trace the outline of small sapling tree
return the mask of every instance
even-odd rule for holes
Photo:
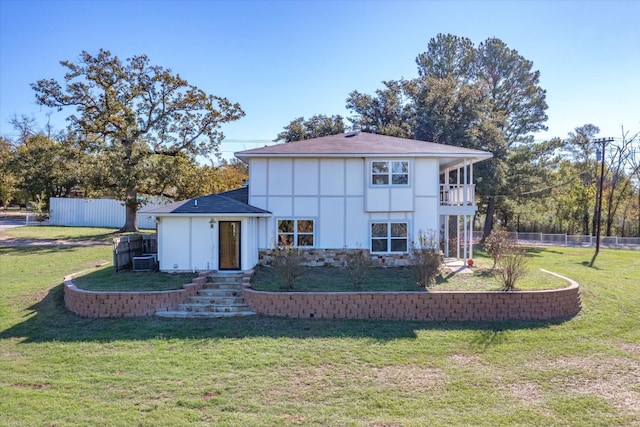
[[[505,252],[511,247],[517,243],[511,239],[507,230],[503,227],[496,226],[485,240],[484,247],[485,251],[492,257],[493,261],[492,269],[495,269],[496,265]]]
[[[302,263],[302,255],[299,250],[300,249],[291,244],[280,244],[274,249],[275,257],[275,266],[278,272],[284,281],[287,291],[293,290],[296,281],[302,274],[304,270]]]
[[[411,244],[410,257],[410,265],[413,276],[418,286],[426,288],[434,284],[437,276],[440,272],[442,264],[442,259],[441,254],[438,248],[438,241],[436,237],[436,233],[432,230],[426,232],[420,231],[418,237],[418,241]]]
[[[509,291],[514,290],[516,281],[523,277],[526,272],[526,267],[527,261],[525,257],[525,250],[517,245],[518,244],[514,242],[506,246],[504,251],[497,262],[498,264],[497,276],[502,284],[504,290]]]
[[[360,248],[346,255],[346,262],[350,280],[355,290],[360,290],[369,272],[372,265],[371,259],[367,251]]]

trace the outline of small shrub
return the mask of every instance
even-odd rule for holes
[[[507,230],[503,227],[496,227],[486,239],[485,238],[484,247],[485,251],[493,258],[493,264],[492,268],[494,268],[504,253],[516,244],[510,236]]]
[[[45,210],[46,206],[46,197],[43,193],[36,196],[36,200],[32,204],[34,215],[37,222],[41,223],[49,219],[49,213]]]
[[[414,278],[418,286],[426,288],[434,284],[442,266],[442,257],[438,247],[438,242],[434,231],[426,232],[419,231],[418,242],[412,242],[410,253],[410,267]]]
[[[367,251],[360,248],[346,255],[346,266],[349,273],[349,277],[354,289],[356,290],[360,290],[373,264]]]
[[[526,267],[527,261],[525,257],[525,250],[516,244],[512,244],[506,246],[497,262],[498,265],[497,276],[502,284],[504,290],[509,291],[514,290],[516,281],[523,277],[526,272]]]
[[[278,272],[284,281],[287,291],[293,290],[295,282],[302,274],[304,272],[304,268],[302,265],[302,255],[297,247],[290,245],[280,245],[274,250],[275,254],[275,266]]]

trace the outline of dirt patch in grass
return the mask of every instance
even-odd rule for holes
[[[622,343],[619,347],[624,351],[633,354],[637,356],[640,356],[640,344]],[[640,380],[639,383],[640,385]]]
[[[24,384],[20,383],[22,384],[14,384],[11,388],[18,389],[39,390],[41,390],[50,388],[50,384],[46,383],[34,384]]]
[[[638,387],[640,380],[640,362],[628,359],[612,357],[597,359],[585,357],[572,357],[528,364],[531,368],[549,371],[572,371],[570,376],[565,372],[561,375],[553,376],[549,379],[549,384],[556,388],[561,388],[565,394],[577,396],[582,395],[594,395],[604,399],[616,408],[624,409],[634,412],[640,412],[640,391]]]
[[[544,404],[544,399],[541,386],[533,382],[519,381],[518,382],[508,383],[503,382],[496,386],[496,390],[501,394],[512,398],[516,400],[524,406],[529,407]]]
[[[407,365],[405,366],[396,366],[374,367],[366,370],[366,373],[361,378],[364,380],[375,384],[374,388],[385,388],[400,389],[404,392],[419,393],[429,390],[436,390],[442,388],[445,384],[447,380],[446,374],[440,369],[416,365]]]
[[[448,362],[457,367],[472,366],[476,367],[479,365],[477,357],[469,355],[459,354],[453,354],[447,357]]]

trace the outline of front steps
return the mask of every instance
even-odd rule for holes
[[[161,317],[186,318],[209,318],[232,317],[252,315],[257,314],[250,310],[242,295],[242,283],[243,273],[239,272],[231,273],[213,273],[209,274],[207,282],[201,290],[187,302],[179,305],[177,310],[173,311],[160,311],[155,314]]]

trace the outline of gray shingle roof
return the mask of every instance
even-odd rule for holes
[[[213,194],[194,198],[169,204],[159,208],[143,211],[141,213],[150,214],[233,214],[242,214],[252,215],[259,214],[271,214],[267,211],[248,204],[248,187],[244,187],[239,189],[217,194]]]
[[[284,143],[237,152],[235,155],[240,158],[282,156],[309,157],[370,156],[380,155],[432,157],[466,157],[483,159],[492,157],[491,153],[484,151],[430,142],[395,137],[362,132],[358,133],[350,132],[306,140]]]

